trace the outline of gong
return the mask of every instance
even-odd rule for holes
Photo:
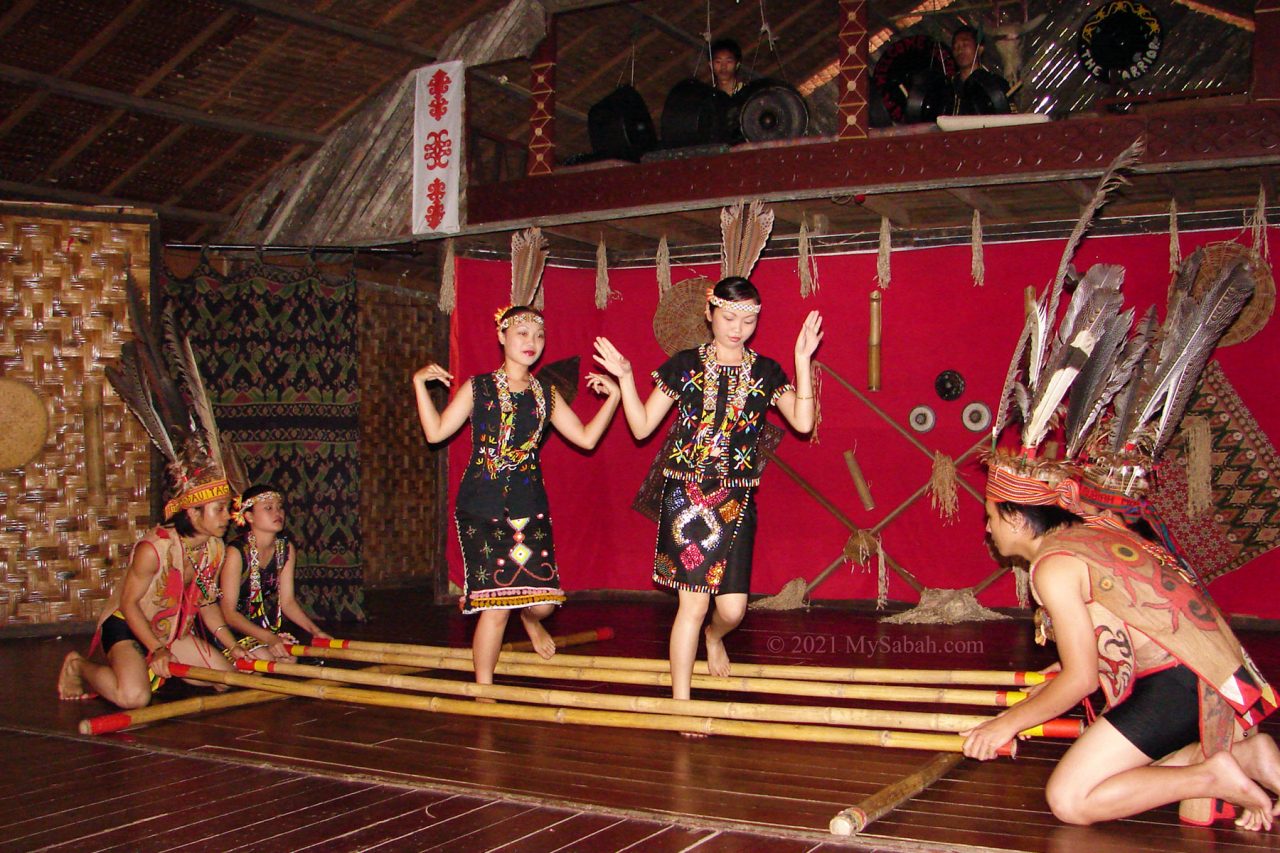
[[[872,75],[872,81],[890,118],[896,123],[932,121],[949,110],[953,96],[949,81],[955,70],[954,60],[949,50],[933,39],[921,34],[896,40],[888,45],[875,64]]]
[[[648,109],[642,96],[633,87],[625,85],[618,88],[591,107],[588,113],[588,130],[593,153],[603,156],[629,160],[636,160],[657,145],[656,132]]]
[[[738,105],[737,118],[738,130],[742,137],[751,142],[771,141],[805,136],[808,128],[809,114],[804,99],[795,88],[782,81],[768,78],[760,78],[747,84],[733,98]]]
[[[682,147],[727,141],[726,116],[730,109],[729,96],[709,84],[690,78],[676,84],[670,91],[665,101],[662,115],[661,134],[663,145],[669,147]]]

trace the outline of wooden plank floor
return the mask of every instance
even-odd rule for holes
[[[54,688],[57,665],[67,650],[88,645],[82,637],[0,641],[0,792],[0,850],[578,850],[814,851],[827,849],[1073,851],[1280,850],[1280,832],[1260,836],[1224,827],[1182,827],[1170,807],[1093,829],[1063,826],[1046,811],[1043,786],[1063,746],[1048,742],[1028,743],[1016,762],[963,762],[940,782],[850,842],[827,835],[826,824],[836,812],[910,772],[930,756],[921,752],[718,737],[696,740],[664,733],[458,717],[294,699],[160,723],[124,734],[90,739],[74,734],[80,718],[110,711],[104,702],[58,703]],[[784,613],[752,612],[730,642],[730,653],[740,661],[937,668],[1029,668],[1049,662],[1049,653],[1030,643],[1031,627],[1023,620],[952,626],[886,626],[867,615],[836,608]],[[585,653],[662,657],[673,609],[669,603],[573,602],[553,619],[556,634],[609,625],[617,639],[581,649]],[[452,607],[432,607],[420,595],[370,595],[371,622],[339,632],[357,638],[466,645],[468,622]],[[1264,673],[1280,674],[1280,635],[1254,632],[1245,639]],[[160,698],[166,701],[196,692],[182,685],[167,685]],[[613,690],[609,686],[564,682],[566,689]],[[755,695],[750,701],[797,701]]]

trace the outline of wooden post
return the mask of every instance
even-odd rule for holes
[[[1280,48],[1280,0],[1257,0],[1254,10],[1254,30],[1252,50],[1251,96],[1253,101],[1280,101],[1280,63],[1275,62],[1276,50]]]
[[[868,65],[867,48],[868,44],[866,0],[840,0],[839,5],[840,16],[837,84],[839,88],[837,94],[838,124],[837,135],[839,139],[862,139],[868,136]]]
[[[96,505],[102,501],[106,490],[104,430],[103,421],[103,386],[100,377],[85,380],[82,390],[82,400],[84,467],[87,495],[90,504]]]
[[[532,110],[530,120],[530,136],[526,172],[528,176],[551,174],[554,167],[555,80],[556,34],[556,18],[553,14],[548,20],[546,36],[536,49],[531,61],[531,84]]]

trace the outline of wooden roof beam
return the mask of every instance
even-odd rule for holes
[[[944,191],[971,208],[980,211],[984,217],[989,217],[995,219],[1013,219],[1012,214],[1006,206],[993,199],[990,194],[984,191],[970,188],[951,188]]]
[[[434,62],[436,58],[435,52],[421,45],[371,28],[350,24],[304,10],[279,0],[220,0],[225,4],[237,7],[263,16],[285,21],[294,25],[324,32],[367,45],[412,56],[427,63]]]
[[[153,210],[163,218],[167,218],[221,225],[229,221],[230,217],[220,213],[173,206],[154,202],[103,195],[10,181],[0,180],[0,192],[35,200],[87,205],[143,208]]]
[[[5,64],[0,64],[0,80],[17,85],[40,89],[54,94],[104,106],[121,108],[129,111],[153,115],[179,123],[292,142],[320,144],[326,139],[323,135],[288,127],[208,114],[197,110],[116,92],[70,81]]]
[[[61,78],[70,77],[94,57],[132,21],[148,4],[149,0],[133,0],[128,6],[122,10],[105,26],[100,29],[66,62],[58,68],[55,76]],[[39,108],[49,95],[44,91],[37,91],[24,99],[0,124],[0,137],[5,136],[28,115]]]
[[[905,205],[895,200],[890,195],[866,196],[860,203],[862,207],[881,217],[887,218],[894,227],[901,228],[910,228],[912,224],[912,218],[908,209]]]

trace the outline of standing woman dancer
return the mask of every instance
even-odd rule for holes
[[[805,434],[814,427],[815,413],[811,358],[822,338],[820,313],[813,311],[806,317],[795,344],[796,385],[791,384],[779,363],[746,347],[757,326],[761,305],[758,289],[744,277],[723,278],[708,295],[707,315],[713,342],[675,354],[652,374],[657,385],[646,402],[639,399],[630,362],[605,338],[596,339],[597,361],[619,380],[625,417],[635,438],[644,439],[656,429],[673,405],[678,407],[671,453],[664,461],[664,482],[653,581],[678,590],[679,606],[669,641],[673,698],[688,699],[699,634],[714,595],[716,603],[705,635],[709,671],[716,676],[728,675],[731,666],[722,638],[739,624],[746,612],[757,514],[752,497],[761,477],[757,446],[767,408],[774,404],[793,429]]]
[[[450,437],[471,417],[473,452],[457,493],[455,518],[465,566],[465,586],[461,606],[465,614],[480,613],[472,645],[476,683],[491,684],[510,610],[519,608],[522,623],[537,653],[548,659],[555,653],[555,643],[541,622],[566,600],[558,579],[548,505],[540,462],[541,441],[548,422],[569,442],[588,451],[595,447],[618,406],[620,391],[610,377],[588,373],[587,386],[606,398],[593,419],[585,426],[549,382],[530,373],[546,345],[542,312],[527,306],[513,306],[499,311],[495,317],[504,362],[495,372],[476,375],[462,385],[443,411],[438,413],[425,387],[433,380],[448,385],[454,377],[434,362],[416,371],[413,380],[421,426],[428,442],[439,443]]]

